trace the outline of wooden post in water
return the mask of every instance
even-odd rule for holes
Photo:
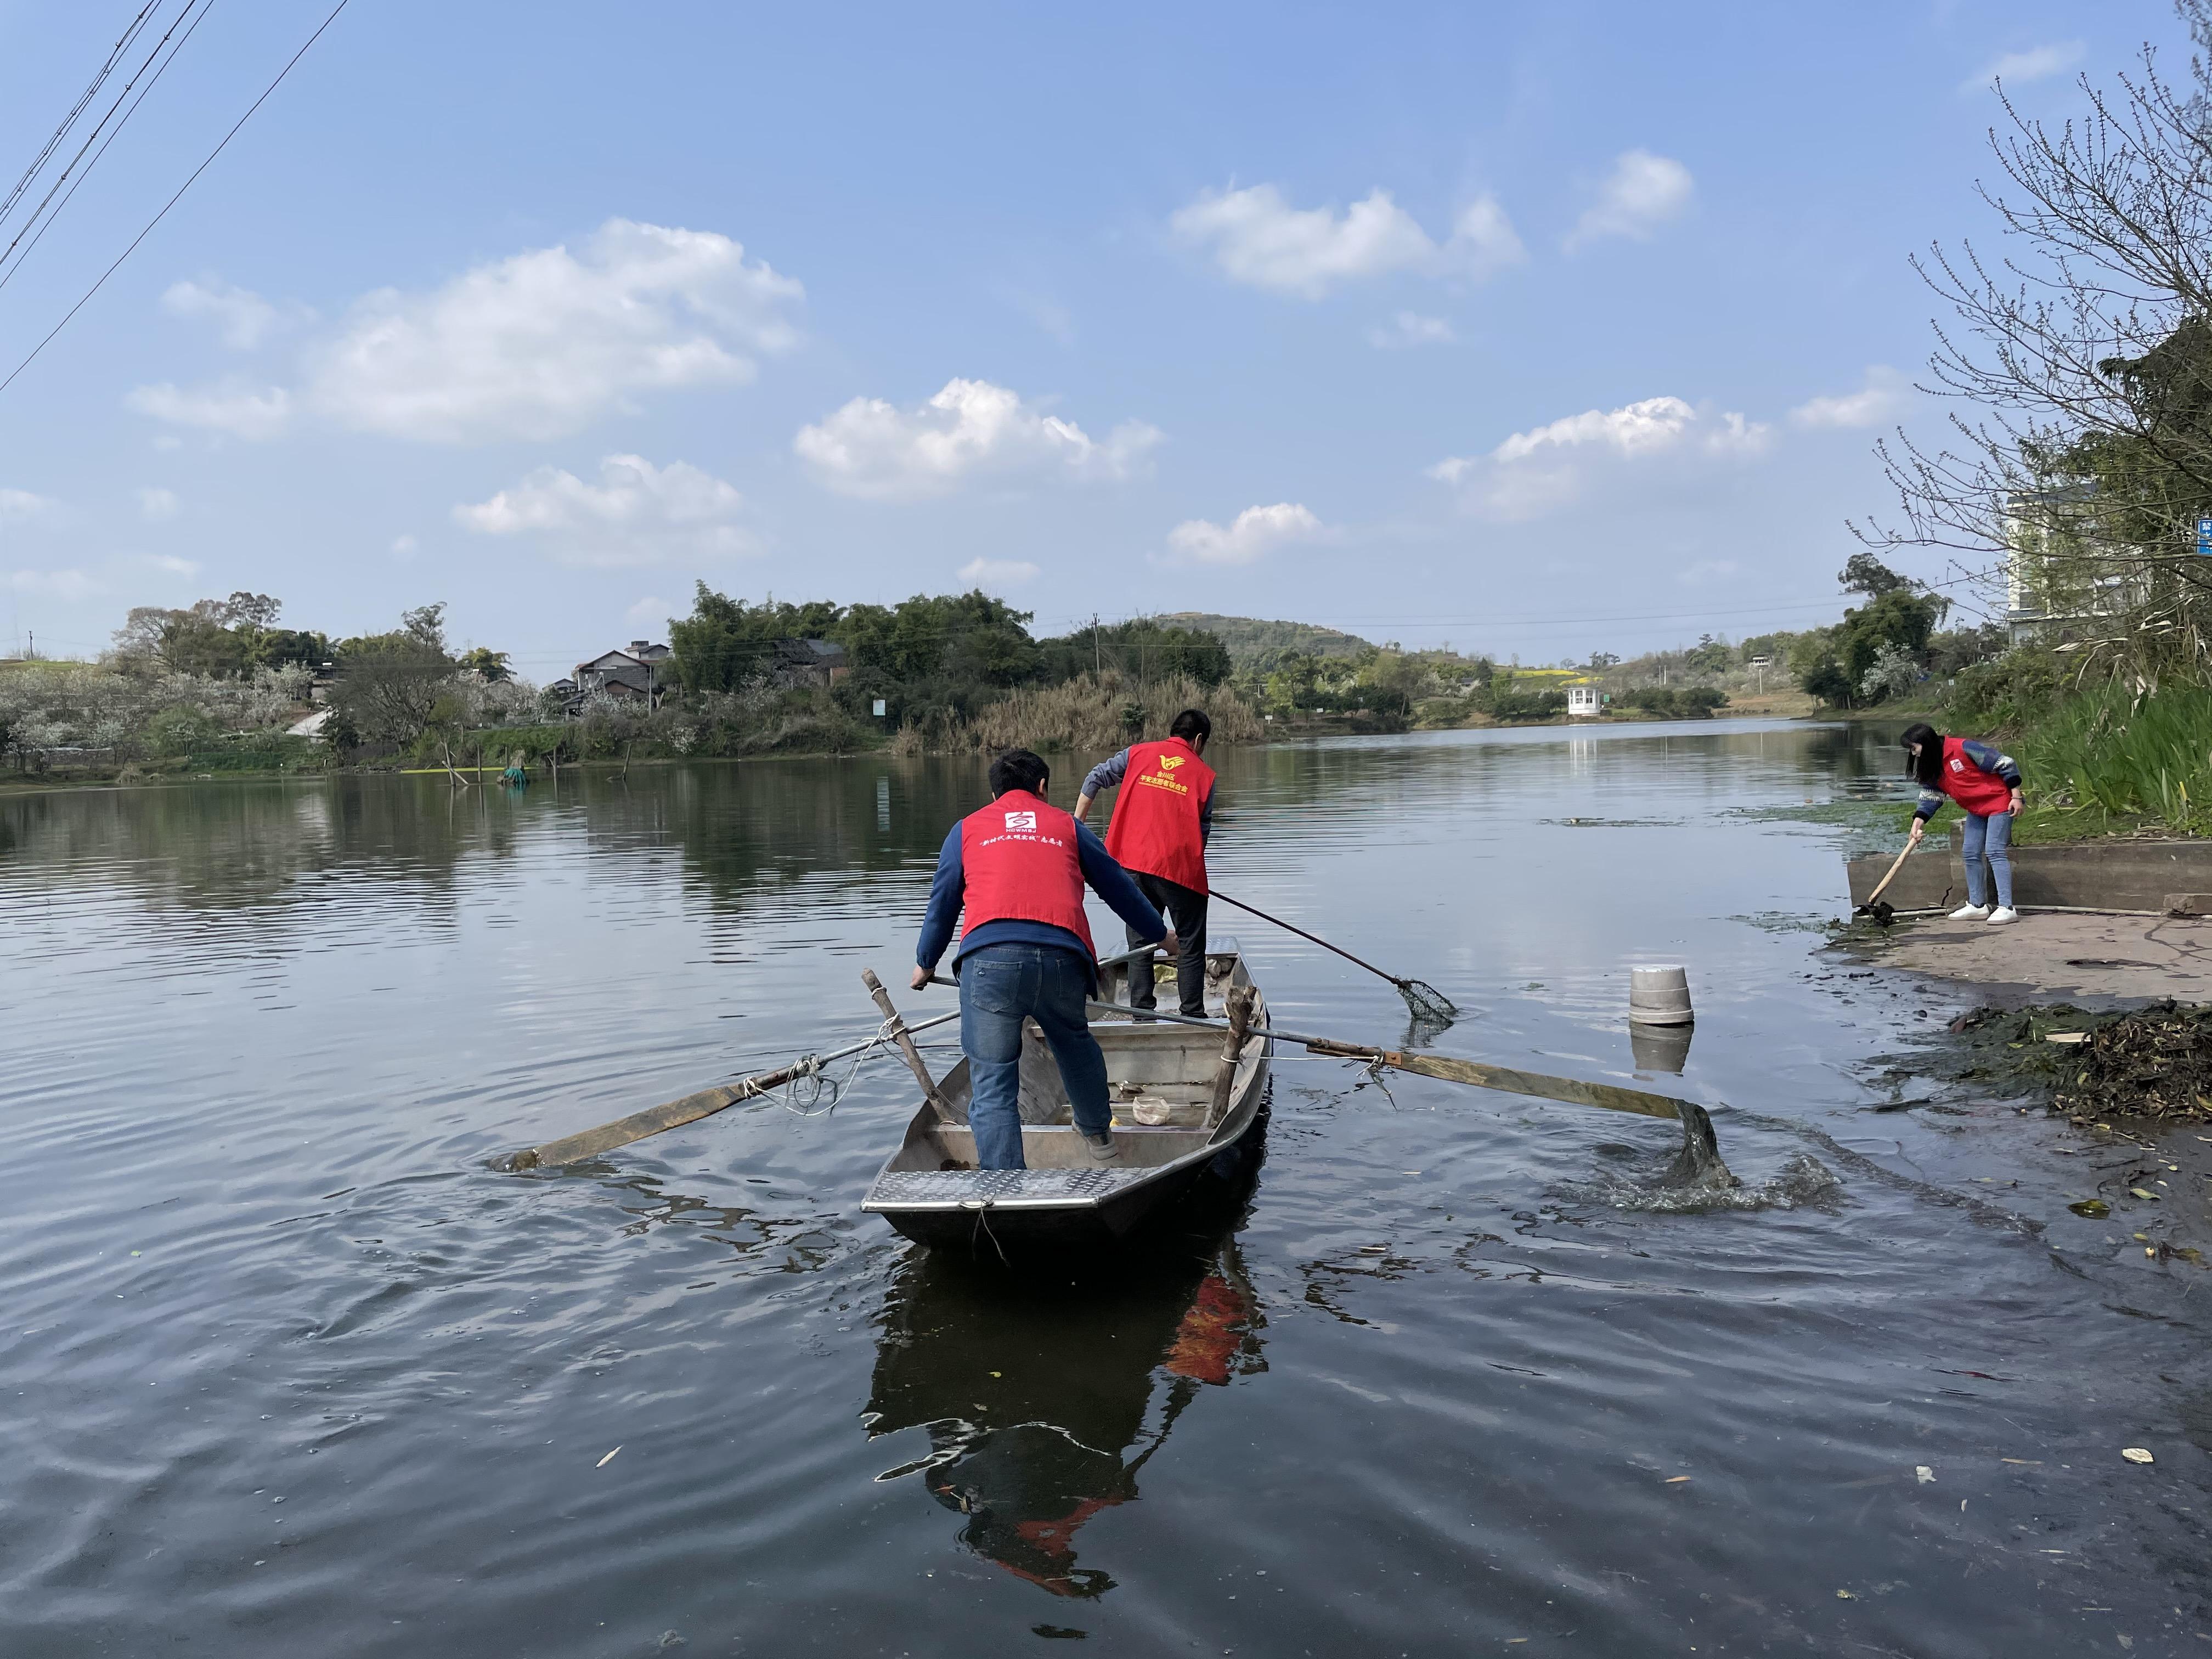
[[[889,1026],[890,1034],[930,1103],[935,1108],[942,1122],[953,1125],[959,1121],[941,1093],[886,990],[872,969],[863,969],[863,980]]]
[[[1207,1121],[1210,1125],[1218,1123],[1225,1114],[1233,1087],[1235,1075],[1247,1037],[1255,998],[1250,986],[1234,986],[1226,997],[1229,1029],[1213,1079],[1212,1094]]]

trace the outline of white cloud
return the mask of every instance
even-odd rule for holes
[[[1317,301],[1339,284],[1403,271],[1481,279],[1525,258],[1525,250],[1503,209],[1492,196],[1481,197],[1459,212],[1450,236],[1440,245],[1380,186],[1339,216],[1330,208],[1301,210],[1291,207],[1274,185],[1264,184],[1219,193],[1206,192],[1170,216],[1170,228],[1188,243],[1209,247],[1222,273],[1237,282]]]
[[[224,344],[236,349],[252,350],[286,322],[307,319],[313,313],[301,307],[280,307],[250,290],[210,277],[204,281],[181,281],[171,286],[160,298],[161,309],[171,315],[188,319],[209,319],[216,325]]]
[[[292,411],[291,394],[280,386],[258,389],[234,386],[184,389],[167,382],[137,387],[125,395],[125,405],[136,412],[173,424],[223,433],[249,441],[276,437],[289,423]]]
[[[427,295],[382,289],[356,304],[338,337],[311,352],[307,401],[319,412],[347,427],[436,442],[555,437],[576,431],[642,392],[744,382],[754,377],[757,356],[789,349],[798,338],[784,313],[803,297],[801,284],[744,257],[742,245],[720,234],[611,219],[585,242],[580,257],[562,246],[533,250],[473,269]]]
[[[1656,456],[1726,459],[1754,457],[1770,447],[1771,428],[1735,412],[1704,413],[1680,398],[1663,395],[1607,410],[1589,410],[1508,437],[1486,455],[1450,458],[1427,469],[1431,477],[1462,489],[1472,505],[1498,519],[1531,519],[1571,502],[1620,466],[1638,465]]]
[[[411,559],[420,547],[417,538],[411,533],[402,533],[392,539],[389,545],[389,552],[393,557],[404,561]]]
[[[962,581],[977,586],[1002,587],[1023,585],[1035,579],[1040,573],[1040,567],[1032,562],[994,560],[979,556],[960,568],[957,574]]]
[[[546,540],[563,563],[595,566],[627,566],[655,562],[672,556],[706,557],[742,555],[757,550],[757,540],[736,523],[744,508],[741,494],[727,483],[680,460],[659,468],[637,455],[613,455],[601,461],[599,482],[592,484],[563,470],[544,466],[483,503],[454,507],[454,520],[471,531],[490,535],[533,534]]]
[[[1790,410],[1789,419],[1800,427],[1856,428],[1876,426],[1901,414],[1909,400],[1911,387],[1905,376],[1887,366],[1875,365],[1866,370],[1863,386],[1857,392],[1832,396],[1818,396]]]
[[[1680,216],[1689,205],[1695,191],[1692,174],[1681,162],[1638,149],[1625,152],[1614,161],[1613,171],[1601,185],[1598,198],[1583,215],[1565,243],[1569,251],[1604,238],[1616,236],[1638,240],[1647,240],[1660,225]]]
[[[2003,54],[1982,70],[1961,82],[1958,89],[1962,94],[1985,90],[1992,82],[2001,80],[2011,85],[2022,85],[2057,75],[2080,63],[2085,53],[2085,42],[2076,40]]]
[[[1246,508],[1226,528],[1206,520],[1190,520],[1175,526],[1169,533],[1169,544],[1186,556],[1204,563],[1248,564],[1279,546],[1316,538],[1324,533],[1324,526],[1316,515],[1301,504],[1285,502]]]
[[[1368,337],[1370,344],[1379,349],[1394,349],[1453,343],[1457,337],[1450,323],[1446,319],[1427,316],[1408,310],[1398,312],[1389,328],[1378,327],[1370,330]]]
[[[845,494],[876,499],[914,499],[945,494],[970,480],[1030,477],[1078,480],[1118,480],[1130,477],[1164,434],[1144,422],[1124,422],[1097,442],[1072,422],[1046,413],[1011,390],[981,380],[954,379],[923,406],[903,411],[883,399],[856,398],[816,425],[804,426],[794,439],[793,449],[825,485]]]
[[[383,289],[364,296],[334,329],[305,348],[301,385],[254,390],[231,384],[182,390],[167,383],[131,392],[128,406],[161,421],[259,439],[276,435],[295,410],[357,430],[441,443],[549,438],[577,431],[607,413],[630,410],[638,393],[750,380],[760,356],[790,348],[799,338],[786,314],[804,298],[801,285],[754,260],[726,235],[611,219],[572,252],[566,246],[532,250],[473,268],[428,293]],[[257,344],[286,313],[245,289],[211,282],[177,283],[162,300],[173,313],[215,319],[231,344]]]
[[[160,522],[175,518],[180,511],[179,501],[175,493],[165,488],[153,487],[139,489],[135,492],[139,503],[141,516],[149,522]]]
[[[45,572],[21,570],[7,573],[6,582],[13,590],[68,602],[82,599],[105,592],[104,585],[89,574],[78,568]]]
[[[650,629],[666,628],[670,617],[678,612],[679,608],[671,602],[655,596],[647,596],[640,599],[629,607],[625,614],[626,620],[633,626]]]
[[[198,574],[202,567],[198,562],[170,555],[143,556],[142,562],[147,567],[169,574],[189,578]]]
[[[0,487],[0,523],[26,522],[47,517],[58,508],[58,501],[19,489]]]

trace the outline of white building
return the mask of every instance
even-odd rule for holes
[[[1601,714],[1602,705],[1601,696],[1597,686],[1576,684],[1566,688],[1567,712],[1570,717],[1579,718],[1595,717]]]

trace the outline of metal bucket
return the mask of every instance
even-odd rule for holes
[[[1664,1026],[1689,1024],[1694,1020],[1685,968],[1680,965],[1654,965],[1632,968],[1629,1018],[1633,1024]]]

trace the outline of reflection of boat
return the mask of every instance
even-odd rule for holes
[[[1136,1499],[1138,1474],[1201,1389],[1261,1370],[1259,1307],[1230,1243],[1206,1259],[1118,1264],[1114,1275],[1072,1290],[1063,1272],[1033,1280],[983,1270],[945,1253],[915,1254],[902,1266],[888,1305],[866,1421],[871,1438],[920,1427],[928,1432],[929,1453],[878,1476],[887,1480],[919,1474],[937,1502],[967,1516],[960,1538],[977,1553],[1057,1595],[1095,1598],[1115,1586],[1107,1571],[1077,1565],[1076,1534],[1097,1513]]]
[[[1257,1118],[1272,1049],[1265,1007],[1232,941],[1208,954],[1206,997],[1209,1015],[1220,1017],[1231,991],[1253,990],[1252,1030],[1235,1065],[1224,1106],[1213,1106],[1224,1042],[1218,1031],[1108,1016],[1092,1021],[1114,1090],[1119,1159],[1111,1164],[1091,1164],[1079,1141],[1056,1064],[1034,1024],[1026,1031],[1020,1065],[1024,1170],[978,1170],[966,1111],[970,1085],[964,1058],[939,1085],[951,1120],[926,1101],[869,1192],[863,1208],[883,1214],[898,1231],[923,1243],[999,1250],[1012,1261],[1019,1245],[1103,1243],[1119,1238],[1194,1182],[1212,1161],[1240,1141]],[[1126,988],[1126,967],[1107,969],[1101,995],[1114,997]]]

